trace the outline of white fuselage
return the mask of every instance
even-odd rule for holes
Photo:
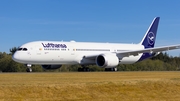
[[[19,50],[14,54],[13,59],[18,62],[26,64],[82,64],[80,65],[87,64],[95,64],[95,62],[94,60],[84,59],[83,60],[84,56],[90,56],[108,53],[116,53],[125,51],[136,50],[144,49],[144,46],[139,44],[128,44],[108,43],[102,43],[82,42],[70,42],[52,41],[35,41],[37,42],[32,42],[25,44],[21,46],[22,50]],[[127,57],[122,57],[117,55],[118,58],[122,60],[118,63],[125,64],[130,64],[134,63],[138,61],[142,55],[143,54],[139,54],[135,56],[132,56],[134,55]]]

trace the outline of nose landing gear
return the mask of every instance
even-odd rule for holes
[[[30,67],[33,65],[30,64],[25,65],[27,66],[26,72],[32,72],[32,68]]]

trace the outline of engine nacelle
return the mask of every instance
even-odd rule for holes
[[[102,54],[98,56],[97,55],[95,62],[96,60],[96,65],[100,67],[109,68],[115,67],[119,64],[119,60],[117,56],[115,55],[117,54]]]
[[[63,65],[43,65],[41,66],[45,69],[57,69],[61,67]]]

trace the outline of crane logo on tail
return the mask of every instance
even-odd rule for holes
[[[155,36],[153,32],[149,32],[147,37],[149,37],[147,39],[149,44],[152,45],[153,45],[155,40]]]

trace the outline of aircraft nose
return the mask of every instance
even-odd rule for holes
[[[20,60],[20,56],[16,51],[12,57],[13,60],[17,62],[18,62],[19,58]]]

